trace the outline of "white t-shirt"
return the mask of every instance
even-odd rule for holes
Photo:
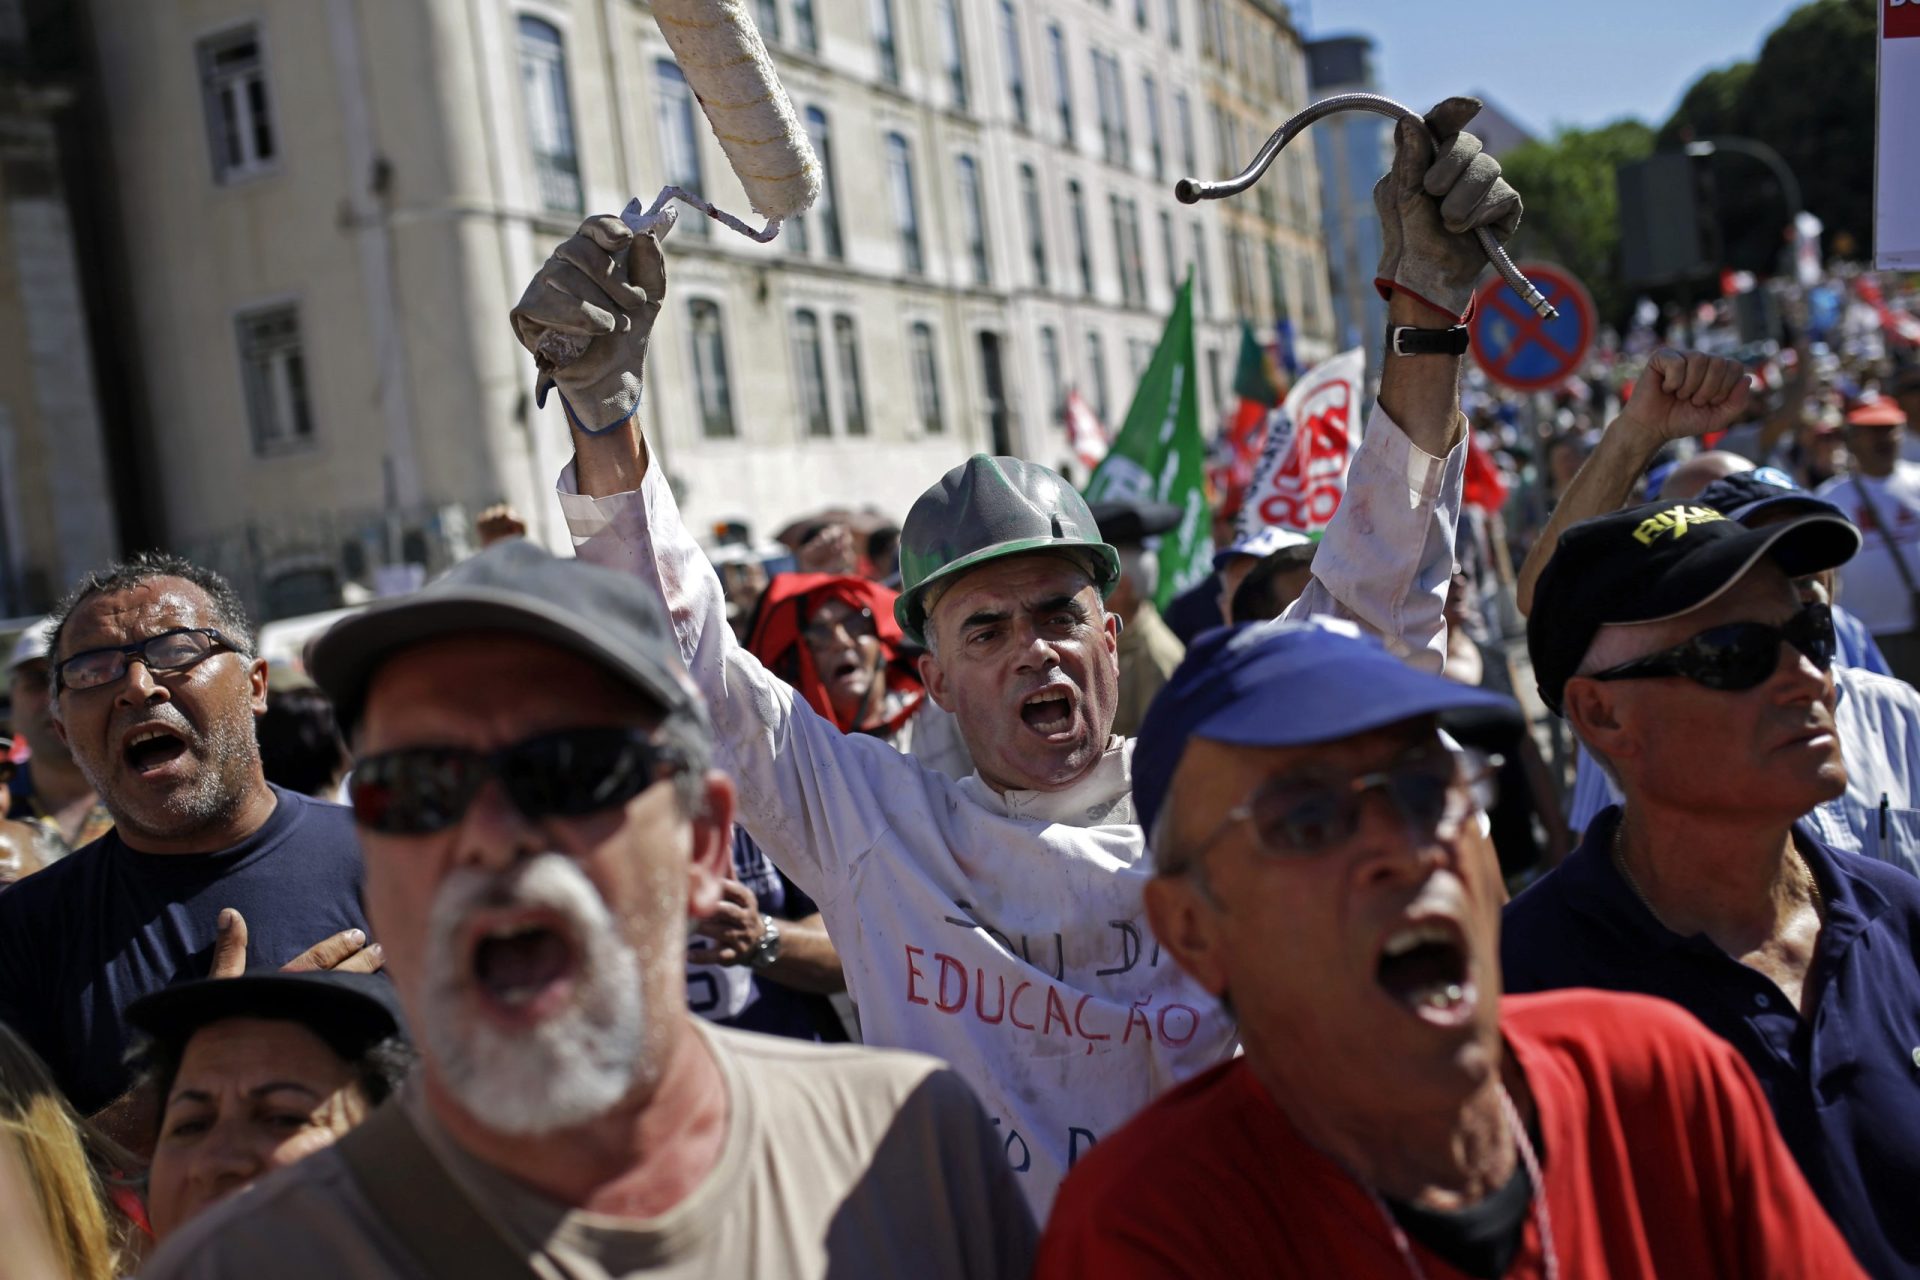
[[[1920,585],[1920,464],[1898,460],[1891,475],[1878,479],[1855,474],[1829,480],[1816,495],[1838,506],[1860,528],[1864,542],[1859,553],[1840,569],[1841,591],[1839,601],[1875,635],[1912,632],[1917,626],[1911,595],[1894,560],[1896,547],[1916,585]],[[1888,525],[1884,534],[1874,513]]]
[[[597,499],[577,494],[570,465],[559,481],[559,499],[580,557],[630,573],[665,602],[687,667],[714,717],[717,765],[737,782],[740,825],[823,912],[869,1043],[917,1050],[947,1060],[979,1094],[1039,1220],[1072,1162],[1162,1092],[1233,1053],[1238,1032],[1217,1001],[1160,951],[1146,921],[1141,889],[1153,872],[1131,798],[1131,741],[1115,738],[1090,774],[1063,791],[997,793],[974,774],[956,782],[871,736],[842,734],[739,645],[726,621],[721,583],[685,527],[659,467],[650,468],[640,490]],[[1426,669],[1438,671],[1445,651],[1444,605],[1464,468],[1464,444],[1443,460],[1424,453],[1377,407],[1351,468],[1348,493],[1315,558],[1316,580],[1289,612],[1356,619]]]

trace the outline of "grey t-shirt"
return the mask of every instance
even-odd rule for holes
[[[1034,1223],[978,1100],[953,1071],[930,1057],[849,1046],[821,1046],[709,1026],[695,1021],[722,1068],[730,1100],[729,1131],[717,1165],[685,1201],[653,1219],[632,1220],[567,1209],[460,1150],[431,1116],[416,1089],[402,1098],[428,1146],[468,1199],[522,1252],[534,1274],[553,1280],[607,1280],[639,1276],[692,1280],[714,1277],[1025,1277],[1037,1242]],[[281,1280],[431,1276],[387,1229],[337,1152],[328,1149],[282,1171],[186,1225],[141,1272],[149,1280],[273,1276]]]

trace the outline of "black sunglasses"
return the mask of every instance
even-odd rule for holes
[[[687,767],[685,759],[676,749],[654,742],[648,732],[623,728],[583,728],[547,734],[485,754],[457,747],[430,746],[401,749],[369,757],[355,765],[347,791],[358,824],[389,835],[428,835],[458,824],[485,782],[497,777],[511,802],[529,822],[551,817],[578,817],[622,804],[663,777]]]
[[[1472,812],[1490,810],[1495,800],[1494,777],[1504,762],[1501,756],[1444,748],[1424,748],[1383,770],[1358,776],[1332,777],[1297,775],[1276,779],[1258,788],[1246,802],[1229,811],[1218,828],[1190,856],[1196,860],[1235,824],[1249,822],[1261,851],[1273,856],[1313,857],[1344,844],[1358,831],[1363,797],[1372,790],[1382,791],[1395,811],[1417,832],[1449,837]]]
[[[1807,603],[1780,627],[1760,622],[1737,622],[1705,630],[1676,646],[1593,674],[1590,678],[1603,681],[1681,676],[1703,687],[1719,691],[1745,691],[1763,684],[1778,667],[1781,643],[1786,643],[1808,658],[1823,672],[1831,668],[1836,644],[1831,609],[1823,603]]]
[[[235,652],[244,652],[216,630],[211,628],[174,628],[126,645],[84,650],[55,665],[53,672],[56,689],[82,690],[104,686],[115,682],[125,675],[133,661],[138,660],[154,674],[175,673],[189,669],[213,654],[217,646]]]

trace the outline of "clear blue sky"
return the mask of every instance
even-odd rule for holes
[[[1701,71],[1755,56],[1764,38],[1801,0],[1463,0],[1291,0],[1296,21],[1307,38],[1359,33],[1375,38],[1375,71],[1383,92],[1421,110],[1450,94],[1479,89],[1520,126],[1542,137],[1556,125],[1593,126],[1631,115],[1657,127]]]

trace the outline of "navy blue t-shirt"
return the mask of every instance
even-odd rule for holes
[[[1920,880],[1893,865],[1827,847],[1796,827],[1797,847],[1818,880],[1827,912],[1808,982],[1816,996],[1805,1019],[1768,978],[1730,957],[1703,935],[1682,938],[1662,925],[1621,877],[1609,853],[1621,811],[1616,805],[1597,816],[1577,851],[1506,906],[1501,924],[1504,990],[1519,993],[1584,986],[1664,997],[1682,1006],[1741,1053],[1768,1097],[1777,1125],[1813,1190],[1867,1271],[1877,1277],[1920,1277],[1920,1069]]]
[[[132,1081],[123,1061],[129,1039],[122,1012],[134,999],[177,982],[208,975],[221,909],[237,908],[248,926],[248,967],[277,968],[314,944],[349,927],[369,930],[362,906],[362,864],[350,811],[275,787],[276,809],[259,830],[235,847],[206,854],[144,854],[129,849],[115,831],[0,892],[0,1015],[48,1064],[56,1080],[83,1114],[92,1114],[124,1093]]]

